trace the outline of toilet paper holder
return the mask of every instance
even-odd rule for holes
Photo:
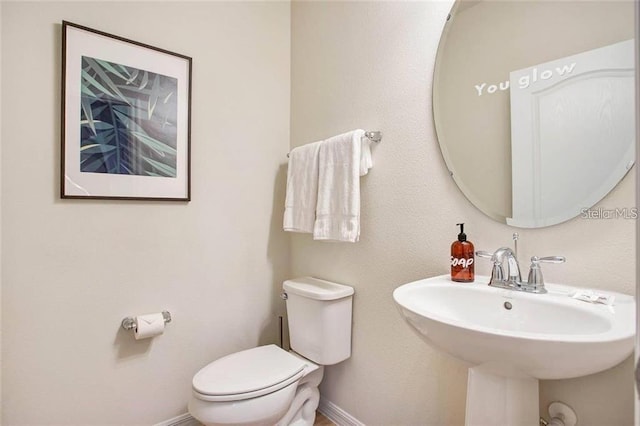
[[[136,328],[137,327],[137,323],[134,317],[127,317],[122,320],[122,321],[121,325],[123,329],[128,330],[132,330]],[[172,318],[170,312],[166,311],[162,312],[163,319],[165,324],[171,322]]]

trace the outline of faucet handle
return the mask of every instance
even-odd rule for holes
[[[527,282],[527,286],[531,287],[534,292],[538,292],[543,293],[547,291],[544,288],[544,281],[541,268],[539,263],[553,263],[558,264],[566,262],[566,258],[562,256],[555,256],[541,257],[533,256],[531,259],[531,264]]]
[[[493,253],[485,251],[476,251],[475,253],[477,257],[487,258],[491,259],[493,257]]]
[[[484,251],[476,251],[475,253],[478,257],[491,259],[492,263],[492,271],[491,275],[490,284],[491,286],[491,283],[504,281],[504,271],[501,262],[495,259],[495,254],[490,252]]]
[[[553,263],[558,264],[566,262],[566,258],[563,256],[551,256],[539,258],[537,256],[533,256],[531,259],[532,263]]]

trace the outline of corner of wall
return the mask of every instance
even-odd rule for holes
[[[2,193],[0,189],[0,366],[2,363],[2,291],[2,256],[1,252],[2,242],[2,234],[1,207]],[[0,129],[2,129],[2,101],[1,103],[2,97],[2,16],[3,2],[0,0]],[[0,368],[0,424],[2,424],[2,371]],[[0,132],[0,187],[1,189],[1,180],[2,170],[1,165],[2,137]]]

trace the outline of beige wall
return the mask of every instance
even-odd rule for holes
[[[1,219],[2,215],[2,191],[0,190],[0,366],[2,365],[2,263],[1,259],[2,249],[2,223]],[[2,417],[2,369],[0,368],[0,424]],[[2,98],[2,55],[0,52],[0,101]],[[0,48],[2,45],[2,6],[0,3]],[[2,102],[0,102],[0,129],[2,129]],[[2,187],[1,166],[1,148],[0,151],[0,187]],[[0,134],[0,148],[1,144],[1,131]]]
[[[283,311],[277,290],[288,271],[288,237],[280,230],[284,188],[282,171],[289,145],[290,35],[290,8],[287,3],[153,2],[107,2],[37,3],[2,3],[2,223],[3,343],[2,348],[4,425],[32,424],[111,424],[134,425],[152,424],[185,413],[193,374],[202,366],[221,355],[257,345],[277,341],[277,315]],[[61,23],[63,19],[160,47],[193,57],[192,149],[192,201],[188,203],[152,202],[77,201],[58,199]],[[175,318],[161,337],[137,342],[119,327],[122,317],[167,309]]]
[[[362,240],[356,244],[315,243],[308,235],[293,235],[291,251],[292,275],[311,275],[355,286],[356,292],[354,302],[353,356],[345,362],[328,368],[321,389],[322,395],[368,425],[463,425],[467,366],[428,347],[403,321],[392,302],[391,291],[403,283],[448,272],[449,248],[457,233],[455,223],[466,222],[465,230],[478,249],[491,250],[511,243],[511,232],[519,231],[521,260],[534,255],[566,255],[567,264],[545,267],[546,281],[605,288],[633,294],[635,290],[635,221],[574,219],[564,224],[537,230],[515,229],[490,220],[469,203],[449,177],[437,143],[431,111],[431,82],[437,45],[451,2],[295,2],[292,7],[292,78],[291,133],[292,147],[358,127],[384,132],[383,142],[374,148],[374,168],[362,181]],[[611,371],[575,380],[541,382],[541,409],[553,400],[561,400],[575,407],[582,425],[631,425],[633,417],[632,365],[629,360]],[[636,176],[632,173],[601,203],[601,207],[633,207]],[[488,275],[489,267],[479,259],[478,272]]]

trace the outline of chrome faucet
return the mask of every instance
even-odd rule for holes
[[[520,271],[520,267],[516,255],[512,249],[508,247],[502,247],[492,253],[481,251],[476,252],[477,257],[491,258],[492,268],[492,273],[489,285],[502,288],[516,289],[523,284]]]
[[[489,285],[496,287],[532,293],[542,294],[548,292],[545,288],[540,263],[563,263],[566,261],[565,257],[559,256],[541,257],[533,256],[531,259],[531,264],[527,282],[522,281],[520,269],[516,254],[510,247],[501,247],[493,253],[482,251],[476,251],[477,257],[490,258],[492,263],[492,273]],[[517,241],[517,234],[514,234],[514,241]]]

